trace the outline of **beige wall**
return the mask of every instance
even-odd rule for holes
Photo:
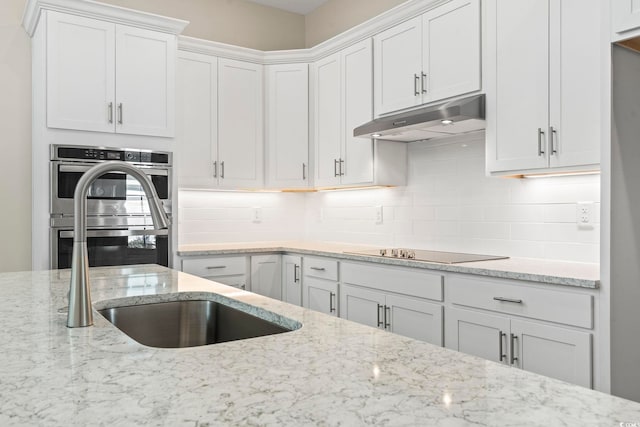
[[[31,59],[29,38],[21,26],[21,18],[25,0],[1,0],[0,5],[0,145],[3,160],[0,164],[0,272],[10,271],[29,270],[31,266]]]
[[[262,50],[277,50],[303,48],[305,44],[305,25],[304,16],[261,5],[245,0],[102,0],[102,2],[172,17],[183,19],[190,21],[183,34],[189,36]]]
[[[328,0],[327,2],[312,12],[305,16],[306,47],[311,47],[335,36],[356,25],[364,22],[406,1],[407,0]]]

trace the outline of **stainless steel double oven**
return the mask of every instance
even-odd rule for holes
[[[107,173],[96,180],[90,188],[87,203],[87,240],[90,266],[145,264],[149,263],[171,266],[171,228],[164,230],[154,230],[147,201],[144,192],[136,179],[124,173]],[[50,233],[51,253],[50,265],[53,269],[70,267],[73,243],[73,199],[75,188],[82,174],[98,163],[111,160],[130,162],[141,169],[151,180],[168,215],[172,213],[171,183],[172,179],[172,154],[167,152],[81,146],[51,145],[50,179],[51,185],[50,198],[51,229]]]

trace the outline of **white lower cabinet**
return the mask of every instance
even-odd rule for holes
[[[282,264],[281,255],[260,255],[251,257],[251,291],[258,294],[280,300],[282,299]]]
[[[448,283],[448,299],[451,305],[446,307],[445,342],[446,347],[500,363],[591,388],[593,384],[592,339],[592,319],[593,303],[591,295],[524,286],[519,283],[495,283],[476,278],[453,276]]]
[[[360,323],[438,345],[442,345],[443,309],[441,305],[432,303],[418,298],[403,296],[367,288],[343,284],[340,293],[340,317]]]
[[[293,255],[282,255],[282,300],[288,303],[300,306],[302,305],[302,279],[301,275],[302,257]]]
[[[438,345],[443,345],[443,306],[437,302],[443,300],[443,275],[419,269],[358,263],[342,263],[340,267],[341,280],[340,299],[340,317]]]
[[[182,260],[182,271],[191,274],[207,279],[245,290],[249,289],[248,282],[248,273],[249,259],[245,256],[237,256],[233,257],[217,257],[195,258],[186,258]]]
[[[303,281],[303,307],[338,317],[338,293],[339,285],[337,282],[304,276]]]

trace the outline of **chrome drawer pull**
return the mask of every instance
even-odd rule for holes
[[[312,270],[320,271],[324,271],[327,270],[323,267],[316,267],[310,266],[312,267],[308,267]]]
[[[520,299],[514,299],[502,297],[493,297],[494,301],[507,302],[519,304],[522,304],[524,300]]]
[[[336,294],[332,292],[330,292],[330,313],[332,313],[336,311],[334,304],[333,305],[334,298]]]
[[[514,366],[514,363],[518,361],[518,358],[514,356],[515,350],[515,345],[514,343],[516,339],[517,341],[517,336],[513,334],[510,334],[510,364]]]
[[[507,356],[507,355],[503,353],[503,337],[506,338],[506,333],[504,333],[501,331],[499,331],[499,361],[502,362]]]
[[[223,269],[227,267],[228,266],[222,265],[218,265],[220,266],[211,266],[205,267],[209,270],[218,269]]]
[[[378,304],[377,305],[377,326],[380,327],[383,325],[383,321],[381,320],[380,309],[381,309],[385,306]]]

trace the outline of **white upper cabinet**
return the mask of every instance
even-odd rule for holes
[[[51,11],[47,11],[47,126],[53,128],[122,133],[141,135],[172,137],[174,133],[174,124],[176,39],[175,35],[111,23],[104,21]]]
[[[375,112],[376,116],[475,91],[480,90],[480,55],[481,43],[480,20],[480,0],[453,0],[426,13],[391,28],[374,36],[374,51],[375,65],[374,72]]]
[[[624,33],[634,30],[640,29],[640,0],[611,0],[612,16],[612,27],[614,34],[613,36],[614,40],[620,40],[636,34],[629,34],[625,35]]]
[[[549,168],[596,168],[599,161],[600,131],[600,99],[601,73],[599,0],[564,0],[554,1],[524,0],[516,2],[505,0],[488,0],[487,5],[487,76],[486,81],[487,103],[487,171],[494,173],[533,171],[543,171]],[[583,46],[596,46],[588,50]]]
[[[308,125],[309,121],[308,106],[308,64],[293,64],[271,65],[266,67],[266,85],[267,107],[266,111],[267,183],[267,187],[296,188],[304,188],[309,186],[309,150]]]
[[[179,55],[177,79],[178,83],[178,117],[177,148],[179,165],[179,186],[189,188],[260,188],[263,183],[262,65],[217,58],[207,55],[181,51]]]
[[[219,175],[221,187],[244,188],[259,188],[263,186],[263,161],[264,157],[263,124],[263,66],[258,64],[221,58],[218,63],[218,145]]]
[[[177,74],[177,106],[176,110],[177,124],[176,136],[177,144],[178,181],[181,187],[202,188],[210,188],[218,186],[217,137],[217,75],[218,59],[212,56],[180,51],[178,55]]]

